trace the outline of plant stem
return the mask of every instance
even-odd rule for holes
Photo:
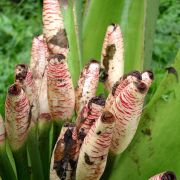
[[[50,131],[52,123],[49,121],[45,122],[39,122],[39,147],[42,163],[43,161],[43,166],[44,178],[45,180],[49,180],[49,176],[50,162],[50,152],[51,154],[50,149]]]
[[[32,170],[33,180],[37,180],[39,179],[43,180],[44,178],[43,170],[40,154],[38,143],[38,131],[37,122],[36,124],[32,124],[34,125],[30,127],[28,138],[27,144],[28,148],[29,155],[32,167]]]
[[[115,163],[115,161],[117,157],[117,156],[111,153],[109,153],[107,160],[106,167],[103,174],[101,178],[101,180],[106,180],[110,179],[111,174]]]
[[[0,175],[2,178],[3,179],[13,180],[17,180],[17,178],[11,163],[6,150],[6,142],[4,142],[0,147]]]
[[[30,175],[31,173],[28,165],[27,152],[26,145],[26,141],[20,148],[16,150],[12,150],[13,156],[15,161],[17,172],[17,174],[18,180],[28,180],[30,179]]]

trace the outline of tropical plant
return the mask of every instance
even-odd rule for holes
[[[124,67],[123,71],[127,73],[134,70],[143,71],[150,68],[151,70],[153,38],[159,3],[157,0],[147,0],[142,2],[138,0],[122,1],[98,1],[94,0],[88,1],[70,1],[60,0],[64,24],[52,24],[56,34],[57,28],[66,29],[69,46],[64,43],[64,50],[60,49],[62,55],[57,55],[57,47],[53,45],[52,34],[48,34],[50,30],[46,27],[49,18],[45,11],[43,15],[44,27],[43,31],[48,47],[51,52],[51,56],[47,55],[48,59],[47,70],[39,72],[33,64],[34,60],[32,57],[30,66],[34,71],[33,77],[31,72],[27,66],[23,64],[16,66],[15,77],[15,84],[8,89],[8,94],[6,100],[6,128],[8,139],[4,137],[4,132],[3,125],[0,133],[4,138],[0,142],[0,174],[3,179],[49,179],[49,174],[50,158],[62,125],[58,120],[61,113],[60,119],[66,119],[72,116],[74,106],[72,84],[76,87],[80,73],[84,66],[88,69],[91,63],[97,64],[94,60],[87,66],[85,66],[90,59],[96,59],[100,61],[101,57],[101,52],[107,27],[111,24],[120,24],[122,32],[124,44]],[[162,80],[154,91],[150,88],[151,93],[147,99],[137,132],[131,144],[124,152],[119,155],[109,154],[107,164],[102,179],[146,179],[156,174],[170,170],[180,176],[178,159],[180,142],[177,138],[177,133],[180,128],[178,121],[178,110],[180,99],[179,92],[178,75],[180,72],[180,53],[178,52],[176,59],[173,65],[167,68],[167,72]],[[110,127],[113,126],[113,115],[106,110],[90,131],[92,135],[98,128],[98,133],[106,133],[107,126],[101,122],[108,122]],[[72,125],[68,126],[68,131],[66,124],[59,137],[60,142],[64,140],[65,152],[68,142],[70,144],[76,140],[76,128]],[[64,72],[64,76],[62,81],[58,81],[60,87],[65,80],[66,84],[66,91],[57,90],[54,79],[61,68],[65,70],[69,69],[72,77],[72,81],[68,79],[70,75],[68,71]],[[147,91],[145,83],[135,82],[136,86],[132,83],[121,91],[125,94],[134,88],[138,87],[143,91]],[[63,111],[56,105],[66,94],[71,95],[65,105],[61,107]],[[104,87],[103,83],[99,83],[96,94],[103,93],[107,96],[108,92]],[[42,84],[39,90],[43,95],[37,96],[31,84],[38,86],[40,81]],[[92,164],[87,153],[84,158],[87,163]],[[13,127],[19,127],[23,129],[20,134]],[[80,108],[80,110],[76,109],[77,116],[82,109],[83,114],[86,109]],[[48,112],[45,113],[44,107],[49,104]],[[43,108],[37,109],[37,100]],[[68,66],[67,63],[67,52],[68,46],[70,50],[68,57]],[[64,38],[65,33],[61,32],[64,42],[68,41]],[[39,45],[40,49],[44,48],[44,55],[47,48]],[[42,42],[41,36],[34,40]],[[96,143],[89,141],[90,134],[86,139],[91,144]],[[48,94],[43,93],[46,88],[48,88]],[[83,103],[87,101],[88,97],[84,97]],[[112,107],[114,112],[118,111],[116,107]],[[78,171],[78,177],[82,177],[81,172]],[[80,161],[83,156],[80,149]],[[76,114],[70,119],[74,121]],[[77,164],[81,171],[82,165]],[[48,79],[43,78],[45,73]],[[82,149],[89,148],[84,145]],[[53,1],[47,0],[47,4]],[[54,121],[49,121],[53,117]],[[71,146],[76,149],[76,145]],[[44,6],[45,10],[49,8]],[[65,137],[71,137],[70,140]],[[61,93],[60,97],[56,96]],[[18,143],[14,142],[18,139]]]

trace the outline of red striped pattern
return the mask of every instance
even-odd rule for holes
[[[45,69],[44,75],[41,82],[41,86],[39,92],[40,90],[39,95],[39,119],[37,120],[42,121],[48,121],[52,119],[50,112],[48,101],[48,95],[47,80],[47,69]]]
[[[51,42],[50,41],[53,37],[57,36],[60,31],[60,30],[64,30],[64,24],[62,15],[61,10],[60,4],[58,0],[44,0],[43,3],[43,33],[45,37],[48,44],[48,48],[50,49],[53,54],[67,54],[68,50],[67,48],[63,48],[58,45]]]
[[[80,151],[77,167],[76,174],[76,179],[81,180],[87,179],[90,180],[99,179],[101,176],[104,170],[106,163],[108,153],[111,142],[112,135],[114,123],[114,118],[111,113],[105,111],[102,115],[95,123],[91,128],[88,133],[84,140],[83,144]]]
[[[5,123],[7,134],[10,144],[13,149],[17,149],[21,146],[27,135],[27,131],[29,126],[29,117],[30,109],[29,102],[27,97],[22,89],[20,89],[18,94],[12,94],[10,91],[10,89],[15,88],[15,89],[19,88],[18,85],[15,84],[10,87],[9,92],[7,95],[5,105]]]
[[[78,115],[80,111],[81,113],[82,108],[86,105],[91,98],[95,96],[96,91],[99,79],[100,66],[98,62],[94,60],[92,61],[91,61],[86,65],[82,71],[78,81],[78,84],[75,90],[76,100],[76,111]]]
[[[41,81],[43,77],[46,65],[47,65],[47,59],[49,55],[48,49],[46,44],[43,39],[43,35],[41,35],[34,38],[32,44],[31,57],[30,64],[30,68],[32,72],[34,80],[35,81],[38,93],[39,94],[40,87],[41,85]]]
[[[1,114],[0,116],[0,144],[1,146],[4,142],[5,138],[5,129],[3,120]]]
[[[139,80],[138,77],[133,74],[133,72],[129,74],[129,75],[121,77],[119,81],[117,82],[116,83],[113,88],[112,92],[108,95],[106,102],[105,109],[107,110],[111,109],[111,108],[113,104],[115,99],[127,85],[133,82],[137,82]],[[140,73],[138,71],[134,73],[137,73],[135,74],[139,73],[140,76]]]
[[[131,83],[124,88],[116,98],[112,106],[111,111],[115,117],[116,121],[116,126],[115,124],[113,135],[111,148],[110,150],[114,153],[120,153],[124,151],[127,147],[131,141],[136,131],[139,121],[140,116],[142,112],[143,104],[144,100],[147,90],[147,88],[144,83],[140,84],[143,82],[139,82],[137,83]],[[143,86],[144,88],[143,94],[138,88],[139,85]]]
[[[47,68],[47,75],[48,95],[48,99],[50,111],[53,119],[59,119],[66,120],[70,119],[73,113],[75,104],[75,97],[73,85],[71,77],[66,59],[60,59],[61,57],[60,55],[50,56],[49,62]]]
[[[104,106],[89,102],[83,109],[82,111],[85,111],[82,113],[83,115],[84,116],[80,118],[83,118],[83,121],[81,122],[79,132],[83,132],[85,136],[87,134],[91,127],[95,122],[102,114],[104,107]]]
[[[105,69],[107,71],[108,77],[105,83],[106,87],[110,92],[113,86],[119,79],[123,74],[124,68],[124,59],[123,55],[124,51],[123,44],[123,39],[122,34],[120,28],[120,26],[116,24],[114,25],[115,24],[108,26],[106,33],[103,45],[101,59],[101,67]],[[107,47],[113,45],[114,45],[115,49],[112,59],[111,59],[110,55],[112,52],[107,53]],[[107,63],[103,61],[106,59],[106,57],[108,62],[108,69],[106,69],[107,67],[105,67],[104,63]],[[108,57],[109,55],[109,59]]]

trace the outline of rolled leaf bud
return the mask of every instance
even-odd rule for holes
[[[22,88],[17,84],[13,84],[8,90],[8,94],[7,95],[5,105],[5,128],[6,126],[7,137],[11,146],[13,150],[20,148],[27,136],[27,133],[30,122],[29,120],[30,108],[28,99]]]
[[[120,80],[115,83],[110,94],[109,94],[107,99],[106,102],[105,109],[108,110],[111,108],[113,103],[115,99],[125,87],[129,84],[133,82],[136,82],[142,79],[141,77],[141,73],[137,71],[134,71],[130,73],[121,77]]]
[[[95,122],[102,114],[105,104],[105,100],[103,96],[100,95],[100,96],[93,97],[83,109],[81,115],[81,121],[79,126],[80,126],[78,133],[79,138],[83,143],[84,138],[87,134],[91,127]]]
[[[154,77],[153,72],[149,71],[144,71],[142,74],[142,80],[148,87],[149,88],[152,82]]]
[[[5,139],[5,129],[4,122],[1,115],[0,116],[0,146],[4,143]]]
[[[134,136],[137,128],[142,111],[143,107],[144,99],[147,92],[148,88],[146,84],[140,81],[141,82],[135,82],[131,83],[124,88],[116,98],[112,106],[111,111],[115,117],[116,121],[116,126],[115,124],[113,135],[111,149],[109,150],[115,154],[122,153],[127,147],[130,143]]]
[[[176,180],[177,179],[176,176],[173,172],[169,171],[165,172],[163,172],[154,176],[148,179],[151,180]]]
[[[30,68],[32,72],[34,80],[36,84],[36,87],[39,95],[40,85],[41,87],[41,81],[44,75],[45,68],[47,64],[47,59],[49,55],[47,45],[45,41],[44,43],[43,36],[44,35],[39,35],[41,36],[38,36],[33,39],[32,46],[31,55]]]
[[[103,173],[106,164],[107,158],[108,153],[111,142],[114,124],[114,117],[111,112],[105,111],[99,118],[91,128],[85,138],[80,151],[77,167],[76,172],[76,179],[78,180],[82,180],[86,179],[91,180],[95,180],[100,179],[100,178]]]
[[[108,26],[104,41],[103,47],[102,50],[101,63],[101,67],[104,68],[108,76],[105,82],[105,85],[110,92],[113,86],[119,79],[123,74],[124,68],[124,60],[123,55],[124,51],[123,44],[123,39],[122,34],[120,28],[120,26],[116,24],[111,24],[113,25]]]
[[[82,71],[80,76],[78,82],[77,86],[75,90],[76,100],[76,112],[78,115],[80,111],[81,113],[82,108],[86,105],[91,98],[95,96],[97,87],[98,85],[100,69],[100,67],[99,63],[95,60],[91,60],[84,68]]]
[[[75,172],[78,154],[79,150],[77,148],[77,133],[76,128],[74,124],[65,124],[65,125],[61,130],[61,132],[54,149],[54,152],[51,161],[51,168],[50,179],[53,179],[58,176],[61,179],[72,179],[72,176],[73,178]]]
[[[74,111],[75,101],[75,95],[72,81],[68,66],[66,59],[64,55],[51,55],[49,58],[49,62],[47,68],[47,74],[48,94],[48,99],[50,111],[53,119],[69,120],[72,116]]]
[[[43,0],[43,33],[48,45],[49,50],[54,54],[61,54],[65,55],[69,51],[68,46],[68,41],[65,29],[62,15],[59,1],[57,0]]]
[[[48,94],[47,79],[47,69],[45,69],[44,75],[42,79],[40,91],[39,96],[39,121],[48,121],[52,119],[51,116],[49,107],[48,98]]]
[[[31,120],[34,122],[36,122],[38,118],[39,111],[38,94],[34,79],[33,80],[33,75],[29,67],[25,64],[18,64],[15,69],[15,82],[20,84],[24,90],[29,100],[30,105],[31,109],[30,116],[31,114]]]

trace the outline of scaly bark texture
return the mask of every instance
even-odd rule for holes
[[[102,115],[95,123],[91,128],[85,138],[80,151],[77,167],[76,174],[76,179],[78,180],[82,180],[86,179],[91,180],[95,180],[100,179],[100,178],[103,173],[106,164],[107,158],[107,157],[111,143],[112,136],[114,124],[114,117],[111,112],[105,111]]]
[[[112,107],[113,104],[115,99],[124,88],[129,84],[133,82],[136,82],[142,79],[141,74],[141,73],[137,71],[134,71],[126,75],[124,75],[119,79],[120,80],[116,82],[113,87],[111,93],[109,93],[109,94],[106,101],[105,109],[108,110]]]
[[[62,15],[60,5],[60,1],[56,0],[44,0],[43,3],[43,33],[45,38],[48,45],[49,50],[54,54],[61,54],[65,55],[69,51],[68,46],[68,41],[65,29]]]
[[[69,120],[72,116],[74,111],[75,101],[75,97],[73,85],[71,76],[68,67],[67,61],[65,56],[61,54],[62,55],[51,55],[48,60],[49,62],[47,68],[47,76],[48,96],[49,106],[51,115],[53,119],[58,120]]]
[[[108,75],[108,76],[105,82],[105,86],[110,92],[113,86],[119,79],[123,74],[124,72],[124,59],[123,55],[124,51],[123,44],[123,39],[122,34],[120,28],[120,26],[116,24],[111,24],[113,25],[108,26],[104,41],[102,49],[101,62],[101,67],[106,70],[105,71]]]
[[[36,86],[38,94],[39,94],[40,89],[41,85],[41,82],[44,75],[45,70],[47,63],[47,59],[49,55],[48,48],[46,43],[43,38],[43,35],[39,35],[41,36],[38,36],[33,39],[31,53],[30,68],[32,72],[33,76]]]
[[[126,86],[120,93],[116,98],[112,106],[111,111],[115,117],[116,121],[116,126],[115,124],[113,135],[111,148],[111,152],[116,153],[114,154],[122,153],[127,147],[130,143],[136,131],[142,111],[145,96],[147,92],[148,88],[146,84],[140,81],[138,82],[133,82]]]
[[[3,143],[4,145],[5,137],[5,129],[4,122],[1,115],[0,116],[0,147]]]
[[[77,86],[75,90],[76,100],[76,113],[79,114],[84,106],[86,105],[91,98],[95,96],[97,87],[98,85],[100,69],[100,67],[99,63],[95,60],[91,60],[84,68],[81,73],[79,78]]]
[[[148,179],[151,180],[176,180],[176,176],[173,172],[169,171],[165,172],[163,172],[154,176]]]
[[[13,149],[15,150],[21,147],[27,136],[28,132],[27,133],[30,122],[29,119],[30,108],[28,99],[23,90],[18,84],[14,84],[9,88],[8,93],[6,98],[5,107],[5,124],[7,135],[7,137],[12,148]]]

